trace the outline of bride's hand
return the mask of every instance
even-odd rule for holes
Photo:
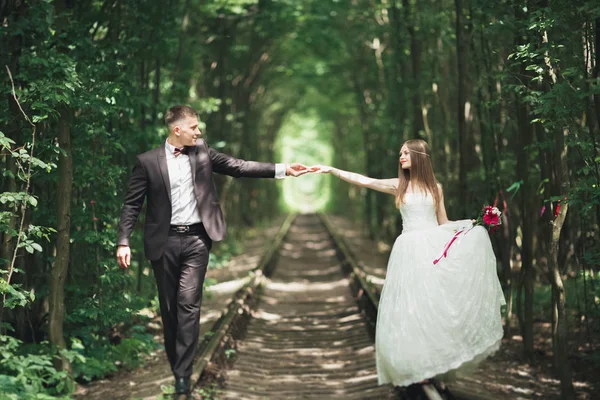
[[[330,173],[333,169],[333,167],[325,165],[315,165],[310,167],[311,171],[315,172],[316,173]]]

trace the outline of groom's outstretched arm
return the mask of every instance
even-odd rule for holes
[[[138,218],[145,199],[148,181],[147,173],[139,158],[138,158],[129,181],[128,190],[123,206],[119,223],[118,235],[117,246],[118,244],[117,257],[120,267],[128,268],[130,255],[129,246],[130,237]]]
[[[208,147],[209,153],[213,168],[213,171],[219,173],[235,177],[270,178],[282,178],[287,175],[292,176],[299,176],[310,171],[307,167],[301,164],[295,163],[287,165],[252,161],[247,161],[230,156]]]

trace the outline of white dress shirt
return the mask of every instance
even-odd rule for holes
[[[202,222],[199,212],[194,190],[192,179],[191,166],[188,155],[182,154],[176,157],[174,154],[175,147],[167,141],[165,142],[166,156],[170,185],[172,210],[171,225],[190,225]],[[286,170],[286,165],[282,163],[275,164],[275,178],[280,179],[285,178]]]

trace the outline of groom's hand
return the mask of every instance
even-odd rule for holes
[[[313,172],[311,168],[309,168],[302,164],[296,163],[291,163],[293,164],[288,164],[286,167],[286,176],[292,176],[296,177],[300,176],[309,172]]]
[[[130,263],[131,255],[131,251],[129,246],[118,246],[117,252],[116,254],[118,263],[121,268],[125,269],[129,267]]]

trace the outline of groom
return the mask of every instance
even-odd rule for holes
[[[144,249],[146,257],[151,261],[158,289],[166,353],[175,379],[176,394],[186,394],[190,392],[190,377],[192,373],[192,365],[199,338],[199,326],[203,284],[209,259],[209,252],[213,241],[221,241],[226,235],[226,226],[212,176],[213,172],[238,177],[271,178],[282,178],[287,175],[298,176],[310,171],[301,164],[275,164],[240,160],[214,150],[202,139],[196,111],[189,106],[179,105],[168,109],[164,118],[169,132],[166,142],[159,147],[139,155],[131,176],[119,223],[117,259],[121,269],[130,266],[131,251],[129,245],[130,237],[146,198],[147,200],[146,219],[144,229]]]

